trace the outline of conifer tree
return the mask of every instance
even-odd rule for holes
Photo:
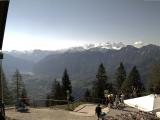
[[[62,77],[62,90],[64,95],[64,99],[68,98],[67,97],[67,91],[69,91],[70,96],[72,92],[72,87],[70,79],[68,74],[67,69],[65,69]]]
[[[126,72],[122,62],[121,62],[118,68],[117,67],[116,76],[117,86],[117,90],[121,90],[120,89],[124,81],[125,79],[126,81]]]
[[[63,100],[64,95],[62,91],[62,87],[59,82],[55,79],[53,83],[52,84],[51,92],[49,97],[53,100],[52,102],[51,100],[51,105],[58,104],[60,104],[60,102],[54,102],[55,99],[56,100]]]
[[[6,82],[6,77],[4,72],[2,69],[2,74],[1,73],[0,76],[2,79],[3,87],[3,93],[4,101],[6,105],[14,103],[13,102],[13,101],[11,93],[9,90],[7,80]],[[0,86],[1,88],[1,84]],[[2,75],[2,77],[1,76]]]
[[[130,81],[132,87],[133,85],[133,88],[135,88],[139,90],[143,89],[142,88],[142,84],[141,79],[139,72],[136,67],[137,66],[134,66],[130,73],[128,77],[129,82]]]
[[[149,88],[149,92],[153,93],[160,94],[160,61],[159,61],[155,62],[155,63],[151,65],[150,69],[149,78],[148,86]]]
[[[11,88],[13,96],[13,98],[17,100],[21,97],[23,89],[25,88],[24,83],[22,79],[22,76],[18,70],[17,69],[12,78]]]
[[[62,87],[59,82],[55,80],[54,83],[54,88],[51,88],[55,90],[52,90],[54,94],[53,93],[53,98],[58,100],[62,100],[63,98]]]
[[[126,95],[130,94],[132,92],[131,87],[131,85],[128,79],[125,79],[122,84],[121,88],[122,92]]]
[[[104,91],[107,87],[107,79],[108,79],[105,68],[102,63],[99,65],[99,66],[96,77],[97,79],[94,84],[93,89],[94,87],[94,97],[102,99],[104,98]]]
[[[138,71],[136,66],[134,66],[128,76],[127,80],[125,80],[122,86],[122,89],[127,92],[127,93],[132,95],[134,97],[140,96],[140,95],[142,91],[143,89],[144,91],[144,87],[141,81],[141,77],[140,76],[139,71]]]

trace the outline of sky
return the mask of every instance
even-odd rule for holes
[[[81,46],[85,44],[95,44],[108,42],[112,43],[116,43],[123,42],[124,44],[131,45],[135,44],[139,45],[153,44],[160,45],[160,0],[10,0],[10,3],[7,20],[3,44],[3,50],[32,50],[34,49],[51,50],[63,49],[75,46]]]

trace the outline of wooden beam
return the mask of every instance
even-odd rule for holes
[[[5,28],[7,16],[9,3],[9,0],[0,0],[0,50],[2,50],[3,40]]]

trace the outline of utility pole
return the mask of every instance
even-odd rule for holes
[[[9,0],[0,0],[0,118],[1,120],[5,120],[5,108],[4,104],[3,91],[3,86],[2,71],[2,64],[3,54],[2,49],[4,34],[6,22],[7,14],[8,12]]]
[[[69,90],[66,90],[67,96],[67,102],[68,110],[70,110],[69,105],[70,94]]]

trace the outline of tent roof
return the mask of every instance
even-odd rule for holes
[[[125,100],[124,99],[124,103],[130,106],[146,112],[148,112],[160,110],[160,96],[159,96],[152,94],[150,95],[149,95],[141,97],[131,99]]]

